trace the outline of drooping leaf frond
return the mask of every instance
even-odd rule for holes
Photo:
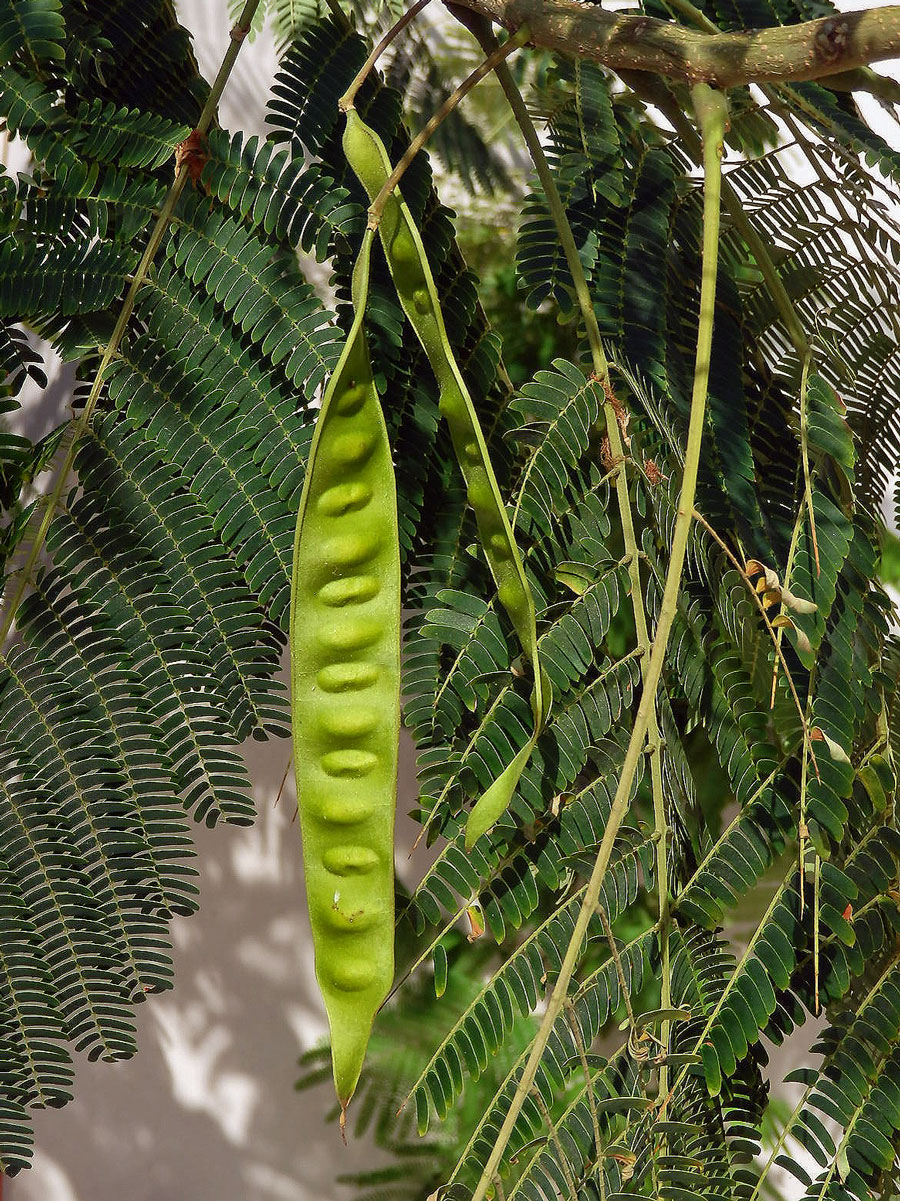
[[[65,33],[65,25],[60,0],[38,0],[34,3],[27,0],[5,0],[0,15],[0,58],[5,64],[19,58],[30,65],[37,65],[48,60],[61,59],[65,56],[62,44]]]
[[[644,749],[567,996],[502,1161],[504,1197],[740,1198],[764,1189],[760,1154],[770,1079],[764,1049],[823,1009],[826,1017],[804,1111],[786,1130],[822,1170],[800,1178],[809,1197],[874,1197],[894,1173],[897,931],[897,645],[887,637],[892,609],[877,580],[880,504],[897,456],[895,290],[900,233],[884,201],[898,164],[844,96],[807,85],[734,94],[715,326],[694,523],[656,703],[660,739]],[[29,1109],[70,1099],[74,1051],[112,1060],[135,1053],[134,1003],[173,984],[167,922],[197,906],[188,820],[253,820],[241,740],[283,735],[288,712],[276,675],[284,645],[293,531],[316,403],[350,320],[350,274],[368,203],[343,159],[337,103],[369,49],[347,20],[278,0],[278,29],[298,36],[283,58],[268,107],[269,140],[211,131],[202,169],[183,194],[103,382],[0,669],[0,1160],[11,1173],[30,1159]],[[500,1133],[538,1018],[560,973],[584,888],[609,822],[649,653],[638,628],[658,622],[678,505],[699,309],[701,194],[690,143],[601,67],[535,61],[532,110],[547,115],[545,141],[613,369],[608,384],[586,373],[579,350],[556,355],[512,396],[495,334],[424,155],[401,183],[434,272],[452,346],[475,401],[537,604],[539,645],[555,700],[507,814],[467,853],[462,832],[471,805],[531,738],[530,682],[486,563],[440,412],[437,384],[400,307],[380,249],[373,258],[367,334],[396,464],[406,626],[403,695],[419,768],[418,817],[434,853],[399,910],[408,962],[434,963],[435,1010],[403,1086],[433,1147],[455,1133],[447,1197],[468,1197]],[[13,421],[25,381],[46,382],[20,322],[47,336],[77,370],[76,417],[173,174],[173,152],[193,126],[206,89],[168,0],[101,5],[63,0],[0,0],[0,112],[33,158],[29,173],[0,179],[0,351],[3,417]],[[5,427],[0,436],[4,571],[20,568],[43,505],[33,486],[73,428],[68,418],[37,442]],[[523,203],[515,271],[525,304],[575,315],[574,282],[540,189]],[[418,63],[401,49],[389,69],[406,96],[372,76],[357,103],[397,160],[407,144],[403,100],[419,124],[444,81],[437,52]],[[461,176],[498,189],[507,181],[477,123],[461,116],[436,148]],[[728,1],[706,11],[726,27],[797,22],[817,6]],[[334,314],[304,277],[297,251],[330,264]],[[375,1067],[364,1093],[365,1121],[385,1121]],[[625,457],[613,455],[606,418],[619,422]],[[402,1101],[396,1064],[383,1096]],[[364,1185],[387,1196],[398,1173]],[[468,921],[474,948],[461,949],[458,921]],[[384,1022],[404,1018],[403,988]]]

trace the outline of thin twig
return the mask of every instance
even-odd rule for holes
[[[539,1089],[535,1088],[532,1094],[540,1111],[550,1138],[556,1150],[559,1164],[564,1176],[569,1193],[569,1201],[577,1201],[578,1195],[578,1189],[570,1168],[566,1154],[562,1146],[557,1129],[547,1106]]]
[[[356,96],[369,74],[383,53],[404,28],[426,7],[430,0],[418,0],[392,25],[372,51],[344,94],[337,100],[340,111],[345,112],[354,107]]]
[[[802,367],[800,394],[800,415],[801,453],[804,482],[804,491],[807,510],[809,515],[811,539],[817,576],[821,574],[812,491],[808,444],[808,406],[807,399],[808,379],[811,355],[807,355]]]
[[[614,935],[605,910],[603,906],[598,904],[597,911],[600,917],[615,968],[630,1027],[629,1039],[633,1032],[635,1024],[634,1014],[631,1002],[630,994],[621,961],[615,941]]]
[[[803,730],[803,754],[801,770],[800,790],[798,812],[798,856],[799,894],[800,902],[799,909],[801,920],[805,911],[805,885],[806,847],[808,839],[808,828],[806,820],[806,804],[808,780],[808,757],[807,750],[810,746],[807,728]]]
[[[813,916],[813,947],[814,969],[814,1012],[817,1017],[820,1012],[819,983],[820,961],[820,872],[821,862],[820,857],[816,851],[814,866],[814,893]]]
[[[18,585],[0,626],[0,647],[5,642],[30,581],[72,469],[81,436],[88,425],[101,393],[104,375],[120,344],[133,310],[136,297],[165,234],[175,208],[189,176],[187,164],[182,164],[176,169],[176,174],[129,287],[109,341],[104,351],[92,386],[79,419],[70,423],[64,442],[67,446],[55,483],[44,504],[43,514],[25,564],[16,573],[19,577]],[[247,0],[237,22],[231,29],[229,45],[194,132],[202,135],[208,130],[214,118],[217,105],[245,38],[260,0]]]
[[[510,55],[526,43],[530,37],[527,25],[522,27],[502,45],[496,49],[451,93],[414,138],[369,208],[368,228],[374,229],[378,226],[386,203],[418,152],[427,142],[438,127],[476,85]]]
[[[627,809],[630,792],[654,707],[670,633],[674,621],[693,512],[705,418],[717,276],[721,158],[726,111],[724,97],[702,83],[691,90],[704,136],[705,181],[701,297],[696,362],[680,501],[673,534],[669,566],[646,679],[604,835],[585,894],[555,985],[515,1092],[471,1200],[484,1201],[525,1100],[529,1094],[554,1025],[560,1013],[607,870],[615,838]]]
[[[696,508],[693,512],[695,517],[726,555],[745,583],[764,620],[774,648],[784,672],[806,737],[808,733],[808,723],[777,635],[778,631],[774,627],[752,581],[740,561],[716,531]],[[810,754],[816,771],[817,779],[820,778],[814,752],[810,746]]]
[[[566,1005],[566,1011],[576,1048],[585,1078],[585,1089],[592,1121],[595,1145],[596,1159],[599,1164],[602,1157],[602,1146],[599,1119],[594,1093],[593,1084],[582,1033],[571,1000],[567,998]]]
[[[293,759],[293,752],[288,757],[286,765],[276,797],[272,808],[277,807],[281,799],[286,783]]]

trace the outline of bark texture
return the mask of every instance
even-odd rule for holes
[[[527,23],[532,45],[595,61],[615,70],[640,70],[695,84],[702,81],[721,88],[750,83],[811,80],[851,70],[900,55],[900,5],[844,13],[794,25],[716,34],[693,31],[675,23],[648,17],[611,13],[585,0],[455,0],[454,7],[471,10],[514,32]]]

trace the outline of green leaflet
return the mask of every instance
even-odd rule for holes
[[[528,1018],[548,991],[546,963],[553,958],[559,941],[571,927],[581,895],[581,889],[535,927],[515,948],[511,948],[501,967],[460,1014],[410,1088],[410,1097],[422,1090],[428,1093],[433,1111],[443,1120],[450,1108],[514,1033],[519,1018]],[[637,901],[644,871],[648,871],[652,851],[646,839],[627,846],[613,867],[599,903],[612,922]],[[613,984],[622,988],[614,961],[608,961],[590,984],[592,989]],[[569,1054],[558,1054],[557,1061],[567,1074],[581,1071],[576,1046],[572,1046]],[[594,917],[595,934],[602,938],[602,927],[599,916]],[[627,971],[632,964],[629,947],[622,959]],[[455,1061],[464,1065],[464,1075],[453,1074]],[[611,995],[611,1010],[615,1010],[622,997]],[[435,1081],[446,1082],[442,1090],[433,1088]],[[571,1038],[571,1026],[564,1031]],[[610,1005],[610,1000],[596,1004]]]
[[[63,60],[65,56],[61,43],[65,33],[65,29],[60,0],[6,0],[0,8],[0,63],[5,64],[18,55],[36,62],[43,60]]]

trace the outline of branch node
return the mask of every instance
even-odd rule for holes
[[[849,28],[847,21],[839,17],[833,17],[825,20],[815,34],[815,49],[818,60],[823,63],[833,64],[845,54],[848,42]]]

